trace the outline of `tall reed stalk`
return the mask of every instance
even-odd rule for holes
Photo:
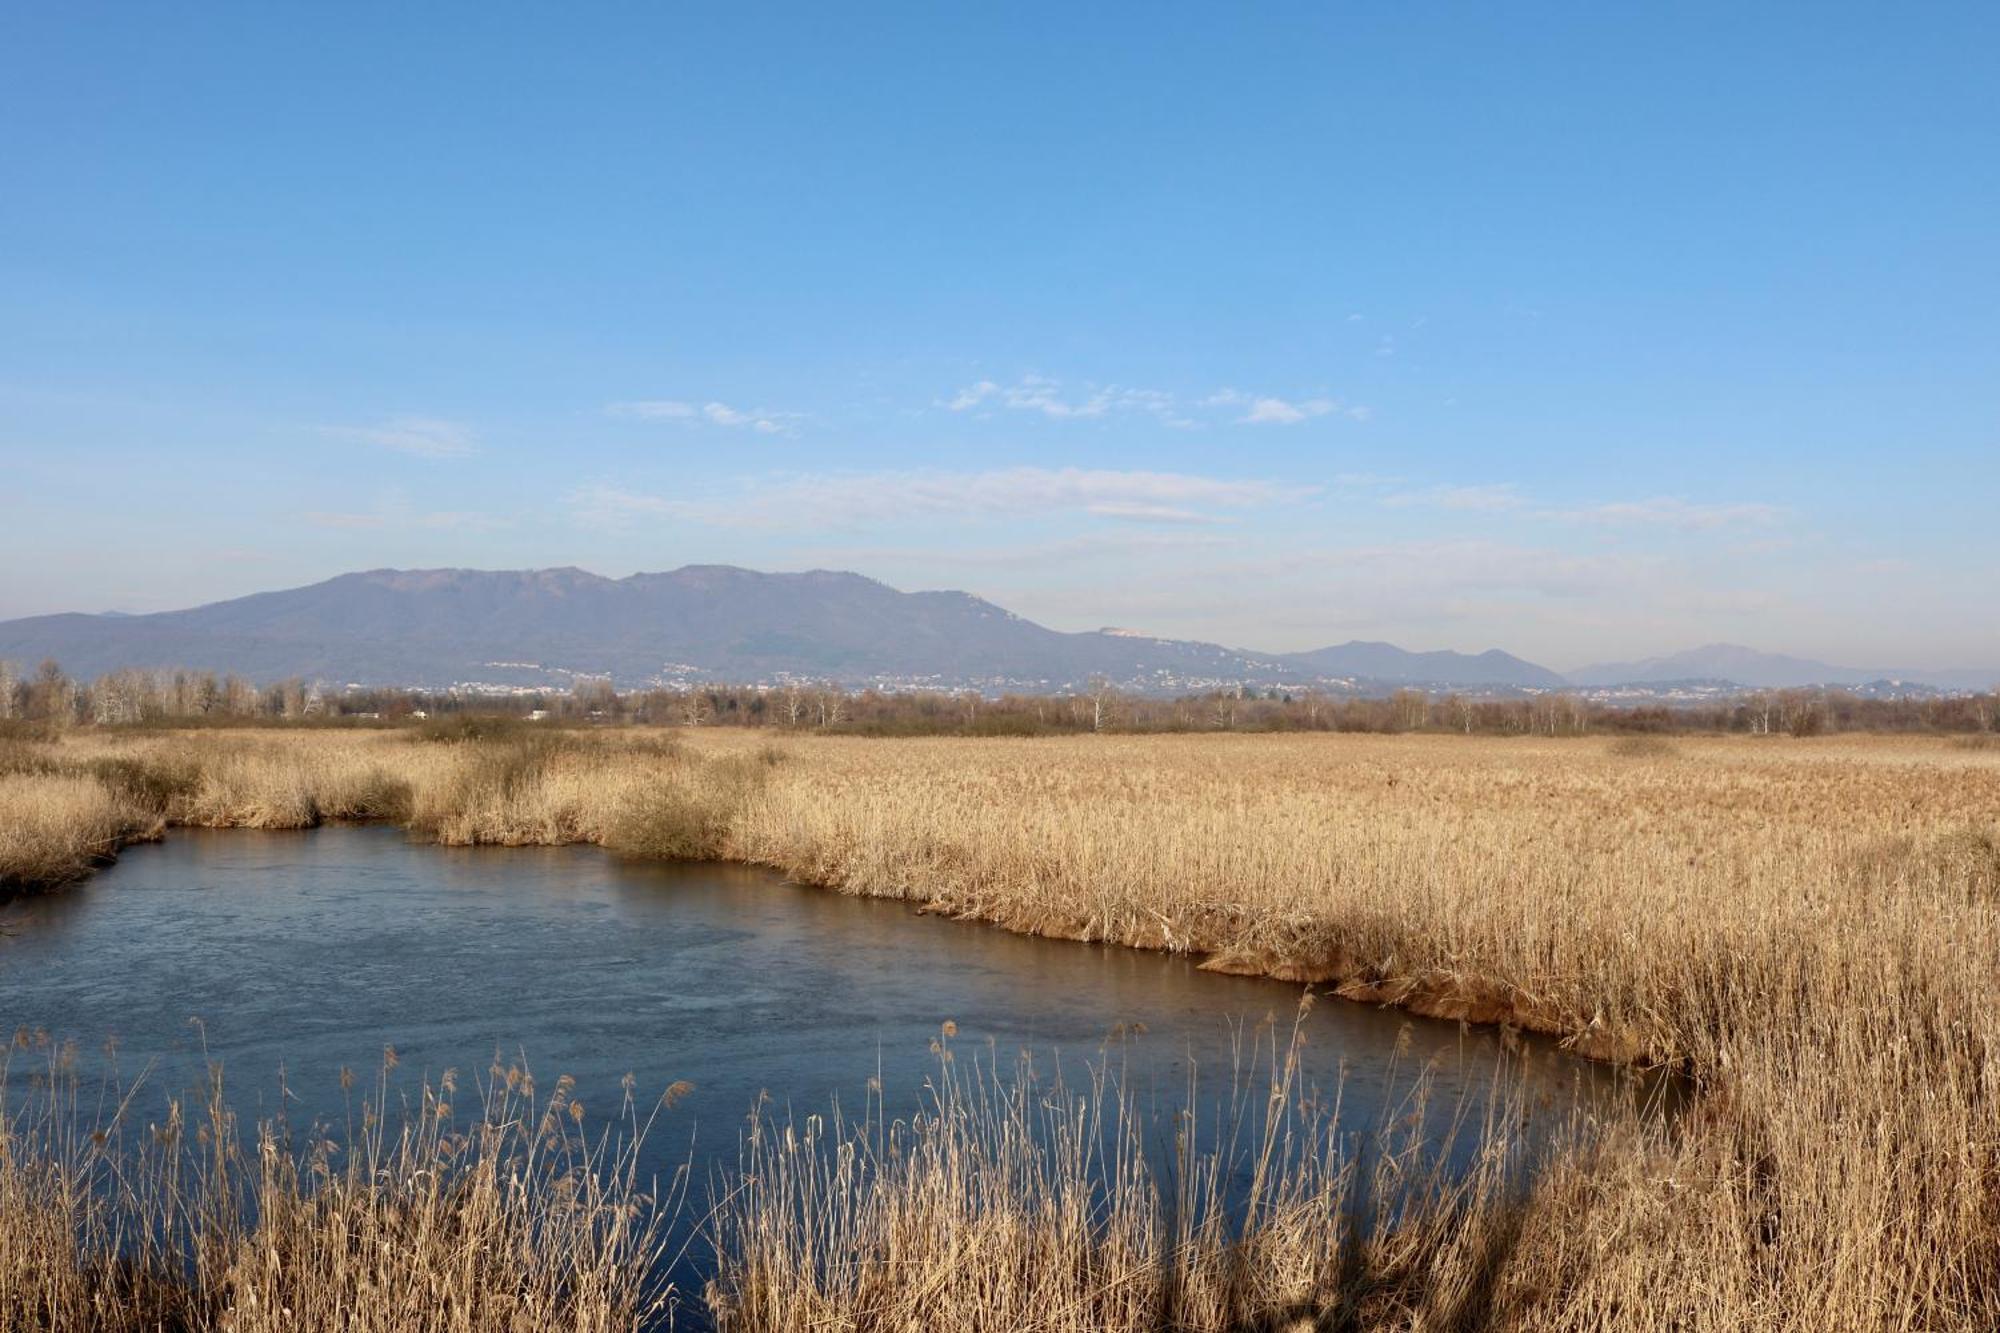
[[[1396,1117],[1360,1131],[1341,1121],[1339,1091],[1308,1088],[1300,1073],[1301,1029],[1266,1030],[1222,1090],[1191,1088],[1185,1105],[1162,1124],[1145,1113],[1110,1058],[1092,1065],[1079,1086],[1024,1059],[1007,1070],[991,1057],[961,1059],[948,1028],[935,1045],[939,1065],[915,1114],[891,1120],[876,1093],[861,1115],[753,1116],[738,1168],[715,1181],[710,1233],[718,1270],[707,1295],[723,1330],[1156,1330],[1214,1333],[1241,1328],[1355,1326],[1394,1310],[1431,1315],[1468,1308],[1484,1297],[1482,1255],[1508,1227],[1523,1152],[1505,1103],[1482,1125],[1448,1124],[1440,1140],[1421,1078]],[[1469,1147],[1471,1160],[1454,1162],[1443,1145]]]
[[[441,1331],[559,1328],[601,1333],[660,1324],[673,1308],[664,1251],[686,1182],[684,1170],[658,1185],[640,1174],[641,1147],[658,1111],[640,1106],[630,1085],[616,1119],[590,1134],[568,1078],[538,1099],[534,1081],[519,1067],[491,1070],[470,1118],[455,1113],[458,1076],[449,1071],[406,1102],[391,1099],[390,1052],[371,1091],[352,1101],[346,1126],[238,1125],[217,1070],[197,1095],[153,1101],[145,1085],[85,1079],[73,1048],[23,1033],[0,1067],[0,1329],[124,1333],[163,1329],[241,1333]]]

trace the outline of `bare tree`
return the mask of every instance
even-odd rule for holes
[[[106,674],[94,682],[89,691],[89,711],[92,721],[99,725],[111,725],[137,722],[144,716],[150,704],[151,680],[147,674],[136,670],[122,670]]]
[[[1240,693],[1240,689],[1219,692],[1214,699],[1213,720],[1216,729],[1234,730]]]
[[[1464,734],[1471,735],[1476,717],[1476,710],[1472,701],[1463,695],[1453,693],[1444,700],[1443,705],[1446,717],[1459,727]]]
[[[1324,693],[1317,688],[1308,688],[1300,695],[1305,711],[1309,729],[1319,729],[1320,720],[1328,702]]]
[[[1116,692],[1105,677],[1099,676],[1092,679],[1090,696],[1091,710],[1091,728],[1094,733],[1101,733],[1109,720],[1111,709],[1116,700]]]
[[[710,715],[706,698],[703,692],[693,687],[682,691],[677,700],[678,711],[681,725],[692,727],[700,726]]]
[[[226,713],[233,716],[251,716],[256,712],[260,701],[260,695],[256,685],[232,673],[224,679],[221,689],[221,706]]]
[[[1765,735],[1771,734],[1772,726],[1773,698],[1769,692],[1758,692],[1746,701],[1751,733]]]
[[[1390,703],[1399,729],[1410,731],[1420,730],[1428,723],[1429,707],[1429,697],[1424,691],[1411,689],[1399,689],[1392,694]]]
[[[19,666],[11,661],[0,658],[0,719],[9,719],[18,715],[19,705],[18,695],[21,681]]]
[[[65,725],[74,720],[73,713],[76,697],[76,687],[53,659],[42,662],[27,690],[25,716],[57,725]]]
[[[614,712],[618,704],[618,696],[610,678],[601,676],[579,676],[573,680],[571,688],[572,701],[577,710],[588,716],[602,715]]]

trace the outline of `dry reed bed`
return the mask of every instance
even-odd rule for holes
[[[655,1115],[629,1099],[616,1124],[590,1137],[565,1080],[540,1097],[525,1070],[495,1068],[479,1090],[465,1089],[480,1108],[468,1118],[453,1113],[458,1075],[449,1071],[405,1106],[389,1098],[391,1051],[372,1094],[360,1094],[340,1141],[321,1126],[236,1125],[216,1071],[207,1090],[171,1100],[161,1118],[140,1123],[135,1087],[104,1089],[79,1075],[72,1049],[24,1034],[0,1063],[0,1329],[80,1333],[197,1333],[443,1333],[560,1328],[590,1333],[630,1330],[658,1317],[674,1296],[658,1279],[664,1239],[685,1176],[657,1183],[638,1174],[639,1149]]]
[[[1021,1063],[1006,1076],[988,1064],[957,1062],[947,1022],[925,1104],[907,1119],[888,1121],[874,1096],[860,1119],[755,1116],[711,1229],[720,1262],[705,1294],[723,1329],[1040,1330],[1057,1333],[1150,1329],[1211,1333],[1257,1328],[1462,1326],[1485,1301],[1491,1260],[1512,1241],[1509,1183],[1518,1180],[1518,1154],[1498,1117],[1460,1130],[1479,1137],[1476,1158],[1453,1170],[1423,1136],[1424,1087],[1414,1086],[1400,1122],[1357,1137],[1341,1126],[1337,1093],[1323,1101],[1301,1083],[1299,1031],[1259,1030],[1255,1049],[1210,1110],[1196,1096],[1164,1126],[1137,1109],[1102,1063],[1077,1087]]]
[[[57,886],[83,877],[95,866],[111,858],[122,843],[155,836],[161,827],[158,817],[132,807],[92,777],[55,774],[0,774],[0,893],[13,884],[41,887]]]
[[[647,854],[722,853],[848,892],[886,896],[1016,929],[1195,952],[1221,967],[1327,982],[1354,996],[1545,1028],[1607,1057],[1674,1061],[1698,1079],[1702,1097],[1671,1143],[1635,1123],[1607,1127],[1546,1174],[1530,1199],[1478,1214],[1506,1246],[1482,1261],[1477,1285],[1492,1328],[1992,1328],[2000,1324],[2000,1022],[1990,998],[2000,968],[2000,754],[1921,741],[1687,741],[1621,754],[1605,743],[1337,737],[1079,738],[1027,741],[787,739],[787,762],[761,760],[742,736],[705,735],[682,748],[630,736],[429,747],[392,735],[285,734],[250,738],[73,738],[57,753],[172,822],[289,826],[352,813],[386,814],[442,841],[594,841]],[[831,1290],[819,1294],[832,1327],[907,1327]],[[939,1284],[964,1257],[949,1248],[912,1253],[899,1281]],[[1445,1327],[1418,1301],[1367,1325]],[[883,1208],[918,1182],[878,1175]],[[1336,1293],[1321,1290],[1304,1305],[1331,1319]],[[971,1308],[946,1328],[998,1326]],[[1437,1249],[1438,1278],[1463,1266]],[[894,1227],[862,1238],[893,1249]]]

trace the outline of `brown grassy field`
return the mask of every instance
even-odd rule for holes
[[[2000,1026],[1991,997],[2000,966],[2000,751],[1920,739],[1689,739],[1638,747],[1606,741],[1334,736],[871,741],[796,736],[770,754],[753,735],[619,732],[424,744],[398,732],[180,736],[89,734],[1,754],[0,875],[23,883],[94,850],[29,811],[97,802],[97,830],[182,824],[296,827],[331,818],[384,817],[446,842],[596,842],[636,855],[721,855],[771,865],[800,880],[1025,930],[1194,953],[1214,967],[1313,981],[1358,999],[1544,1029],[1606,1058],[1678,1065],[1698,1092],[1671,1138],[1633,1122],[1597,1126],[1522,1199],[1456,1199],[1450,1227],[1407,1226],[1393,1284],[1362,1282],[1338,1263],[1294,1284],[1279,1308],[1268,1292],[1184,1327],[1235,1327],[1278,1311],[1329,1327],[1989,1329],[2000,1325]],[[855,1263],[895,1256],[864,1296],[801,1257],[816,1237],[737,1213],[724,1234],[782,1242],[721,1256],[736,1328],[1014,1327],[968,1292],[1024,1279],[1023,1255],[1070,1251],[912,1244],[911,1218],[942,1223],[984,1187],[949,1148],[950,1117],[935,1124],[937,1169],[869,1173],[840,1245]],[[1157,1327],[1145,1314],[1100,1315],[1104,1327]]]

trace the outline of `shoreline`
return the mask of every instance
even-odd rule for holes
[[[691,858],[659,858],[620,853],[596,841],[580,839],[564,843],[491,843],[493,847],[590,846],[625,859],[747,866],[773,871],[791,884],[816,891],[895,902],[915,912],[1028,937],[1083,943],[1186,957],[1201,971],[1320,987],[1319,995],[1500,1032],[1523,1031],[1554,1039],[1568,1054],[1646,1074],[1665,1070],[1679,1074],[1672,1061],[1648,1061],[1636,1039],[1603,1032],[1576,1033],[1533,1006],[1508,1000],[1497,984],[1462,981],[1452,984],[1427,984],[1420,980],[1370,978],[1364,969],[1231,952],[1179,949],[1166,942],[1135,941],[954,910],[946,900],[858,890],[831,879],[807,877],[786,866],[752,857],[721,855]],[[0,909],[36,896],[82,890],[103,870],[116,863],[126,848],[161,843],[180,830],[307,832],[324,827],[394,827],[413,842],[434,847],[454,846],[387,817],[329,819],[289,829],[262,828],[249,824],[174,823],[119,840],[81,872],[49,884],[20,886],[0,894]]]

